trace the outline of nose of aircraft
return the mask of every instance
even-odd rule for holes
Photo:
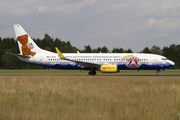
[[[169,60],[169,62],[173,67],[175,64],[173,61]]]

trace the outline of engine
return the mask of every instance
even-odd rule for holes
[[[101,65],[100,71],[104,73],[115,73],[120,71],[117,69],[117,65]]]

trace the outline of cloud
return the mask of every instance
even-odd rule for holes
[[[155,29],[160,29],[158,30],[169,32],[167,31],[171,32],[179,28],[180,28],[180,19],[174,18],[164,18],[166,19],[162,19],[158,21],[158,22],[153,25],[154,30]]]
[[[82,8],[86,8],[85,7],[94,5],[97,1],[98,0],[93,0],[89,1],[83,0],[83,1],[72,3],[61,4],[55,7],[53,10],[54,11],[63,13],[65,15],[71,15],[76,13],[82,10],[84,9]]]
[[[33,8],[33,9],[35,12],[36,13],[40,13],[47,12],[48,11],[48,7],[44,5],[38,5]]]
[[[68,15],[70,15],[76,13],[81,10],[84,6],[84,4],[82,3],[72,3],[74,4],[69,3],[68,4],[64,4],[56,7],[55,8],[54,10],[65,14]]]
[[[149,28],[153,27],[152,26],[153,24],[154,26],[154,24],[159,22],[159,20],[155,20],[154,18],[150,18],[148,21],[147,25],[145,25]]]
[[[7,1],[1,1],[0,8],[0,13],[3,15],[9,16],[7,15],[19,16],[28,15],[32,13],[32,10],[34,8],[30,5],[33,5],[34,0],[29,0],[26,2],[25,2],[21,0],[14,1],[11,0]]]
[[[12,35],[6,31],[13,29],[11,24],[20,23],[34,38],[43,37],[45,33],[47,33],[54,38],[56,37],[61,38],[66,41],[70,41],[73,45],[83,50],[85,44],[89,44],[94,48],[101,46],[107,46],[110,50],[114,47],[125,47],[125,49],[132,48],[133,51],[139,51],[148,46],[155,44],[160,46],[164,46],[173,43],[178,43],[180,28],[180,4],[178,0],[166,0],[162,1],[152,0],[145,0],[147,1],[140,0],[136,1],[132,0],[89,0],[91,1],[83,0],[78,0],[74,1],[70,0],[58,0],[50,1],[46,0],[42,1],[34,0],[28,0],[26,3],[22,0],[10,1],[2,1],[0,5],[0,11],[1,23],[0,33],[1,37],[6,37],[10,34],[10,37],[14,35],[12,31]],[[167,41],[170,39],[172,41]]]
[[[24,7],[18,7],[20,8],[16,8],[12,9],[9,13],[6,14],[10,14],[16,16],[21,16],[25,15],[26,16],[31,14],[31,10],[28,9]]]

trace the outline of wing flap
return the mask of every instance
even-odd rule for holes
[[[78,61],[72,60],[68,60],[76,63],[76,65],[84,66],[82,67],[87,67],[100,68],[102,66],[99,64],[94,63],[90,62]]]

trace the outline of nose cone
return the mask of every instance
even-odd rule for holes
[[[173,66],[176,64],[174,62],[169,60],[169,63]]]

